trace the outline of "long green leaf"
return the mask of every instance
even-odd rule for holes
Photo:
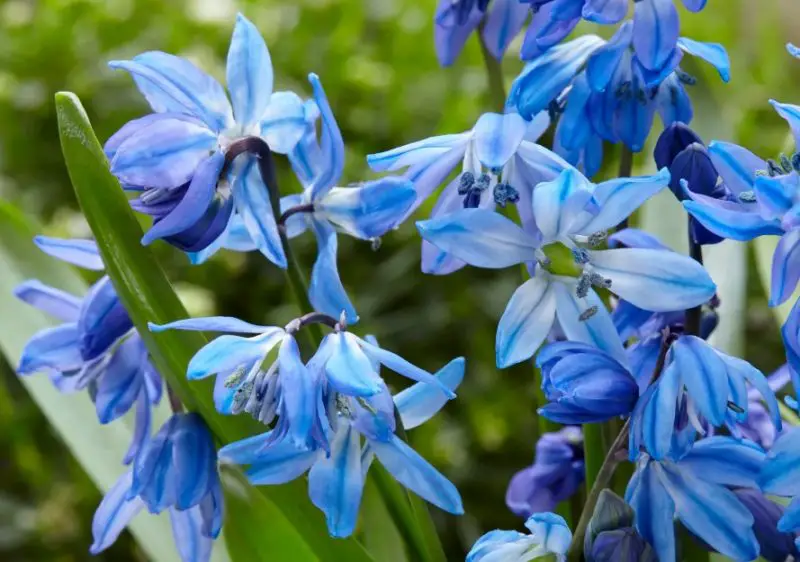
[[[55,96],[62,148],[71,180],[81,207],[95,236],[109,275],[121,299],[142,336],[160,372],[188,408],[199,413],[222,443],[228,443],[265,430],[265,428],[246,416],[223,416],[217,413],[213,405],[211,380],[187,382],[185,374],[188,361],[207,340],[199,333],[177,331],[154,334],[147,329],[147,322],[163,323],[184,318],[187,314],[151,251],[140,244],[142,233],[117,180],[110,172],[101,146],[95,136],[87,116],[77,97],[70,93],[60,93]],[[257,488],[262,496],[260,501],[273,503],[279,509],[271,510],[271,517],[277,518],[282,515],[287,521],[261,528],[260,533],[247,533],[239,536],[260,537],[267,550],[280,549],[296,553],[295,561],[310,549],[320,560],[344,560],[356,562],[368,562],[373,559],[355,539],[336,540],[329,537],[322,514],[312,506],[307,497],[304,481],[296,481],[283,486]],[[259,505],[254,499],[237,505]],[[253,487],[247,486],[248,493],[253,493]]]
[[[12,366],[18,363],[23,348],[28,339],[39,330],[53,325],[53,321],[37,310],[17,300],[12,293],[14,287],[25,280],[34,278],[80,296],[86,291],[86,285],[72,268],[41,253],[31,241],[37,232],[16,209],[6,203],[0,202],[0,263],[4,264],[0,277],[0,309],[4,310],[0,318],[0,349]],[[125,470],[121,461],[133,437],[133,420],[129,417],[107,425],[99,425],[94,405],[85,393],[64,395],[54,388],[47,376],[42,374],[20,378],[23,384],[50,423],[101,492],[106,492]],[[130,529],[140,546],[151,560],[161,562],[179,562],[179,557],[174,545],[167,515],[154,516],[143,512],[131,523]],[[214,552],[213,562],[227,562],[228,558],[221,542]],[[155,423],[164,422],[169,414],[163,405],[155,411]],[[92,537],[86,537],[87,550]]]

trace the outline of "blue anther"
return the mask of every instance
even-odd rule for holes
[[[475,178],[473,172],[464,172],[460,177],[460,181],[458,189],[458,194],[463,196],[467,194],[470,189],[472,188],[475,183]]]

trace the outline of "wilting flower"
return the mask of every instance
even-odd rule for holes
[[[606,288],[638,307],[660,311],[684,309],[702,304],[713,296],[715,287],[707,272],[694,260],[672,252],[633,248],[606,250],[589,249],[604,238],[607,230],[613,228],[649,198],[669,184],[669,174],[664,170],[653,176],[617,179],[594,185],[572,167],[553,181],[539,184],[534,190],[529,211],[532,224],[523,229],[508,219],[487,209],[466,209],[417,224],[422,237],[442,250],[471,265],[486,268],[502,268],[525,262],[532,275],[513,295],[499,324],[496,345],[497,365],[505,367],[531,357],[547,335],[557,319],[568,340],[593,344],[621,362],[626,361],[619,337],[607,311],[591,286]],[[565,247],[572,253],[578,278],[548,272],[550,247]]]
[[[785,507],[771,500],[760,492],[752,489],[742,488],[734,491],[738,499],[751,513],[755,521],[753,528],[756,537],[760,546],[760,557],[769,562],[785,562],[793,557],[800,557],[800,551],[795,544],[795,533],[778,531],[778,524],[786,511]]]
[[[748,509],[728,487],[758,488],[757,479],[765,456],[763,451],[755,444],[726,437],[712,437],[696,442],[686,454],[674,453],[660,462],[643,452],[639,457],[636,471],[627,488],[626,501],[634,508],[636,529],[652,546],[660,560],[676,560],[676,551],[673,519],[677,518],[693,533],[719,552],[736,560],[749,561],[758,557],[759,545],[753,530],[754,518]]]
[[[129,464],[150,433],[151,405],[159,403],[162,392],[162,381],[149,359],[149,355],[128,314],[118,297],[108,276],[104,276],[89,289],[86,296],[79,298],[35,280],[26,281],[15,289],[16,297],[61,321],[60,325],[37,332],[26,344],[17,371],[23,375],[46,371],[55,386],[64,393],[87,389],[95,405],[99,421],[104,424],[114,421],[135,407],[136,412],[134,438],[124,459],[125,464]],[[97,271],[104,270],[104,265],[93,240],[69,240],[37,236],[34,240],[38,247],[47,254],[78,266]]]
[[[531,534],[525,534],[515,531],[494,530],[483,535],[473,546],[466,558],[466,562],[479,562],[504,561],[527,562],[552,553],[559,562],[566,560],[566,555],[572,538],[572,534],[565,520],[561,517],[552,513],[538,513],[533,515],[526,521],[525,525],[529,530]]]
[[[538,410],[539,414],[553,421],[566,424],[578,424],[600,422],[621,416],[627,416],[633,410],[639,396],[639,388],[637,382],[625,366],[604,351],[583,343],[567,341],[549,344],[540,350],[535,361],[542,372],[542,389],[549,402]]]
[[[343,287],[337,268],[337,230],[362,240],[375,240],[399,224],[415,200],[415,192],[411,181],[398,177],[387,177],[362,184],[356,187],[334,187],[341,180],[344,164],[344,143],[338,126],[318,77],[312,73],[309,77],[314,93],[313,109],[306,106],[307,122],[304,135],[289,155],[296,173],[304,186],[303,194],[285,196],[281,201],[281,210],[287,218],[283,226],[289,238],[303,234],[307,230],[312,230],[317,239],[318,255],[312,271],[308,298],[317,311],[337,317],[344,310],[348,323],[356,323],[358,316]],[[214,245],[192,258],[195,263],[201,263],[221,247],[241,251],[255,250],[258,246],[249,235],[245,223],[234,218],[227,230]],[[255,191],[263,184],[256,161],[250,159],[241,171],[243,183]],[[264,235],[275,252],[282,251],[278,227],[270,217],[270,230]],[[321,141],[317,140],[316,119],[321,116]],[[272,207],[264,206],[259,212],[270,215]]]
[[[217,468],[217,456],[212,437],[204,421],[196,414],[174,414],[138,453],[131,469],[122,476],[104,497],[95,514],[92,526],[94,541],[91,548],[92,554],[97,554],[110,546],[135,515],[145,506],[151,514],[169,510],[176,546],[183,562],[203,562],[209,560],[213,541],[221,532],[223,516],[223,496]]]
[[[554,178],[569,165],[555,154],[535,142],[548,126],[550,118],[544,113],[529,123],[515,113],[500,114],[488,113],[481,116],[470,132],[432,137],[381,153],[369,155],[366,160],[374,171],[394,171],[408,167],[406,177],[413,182],[417,198],[406,212],[407,217],[461,164],[461,173],[444,188],[431,214],[431,218],[447,215],[463,208],[494,209],[496,204],[505,207],[507,203],[516,203],[524,217],[530,218],[530,193],[536,183]],[[448,274],[464,266],[464,262],[454,258],[423,241],[422,260],[423,271],[435,274]]]
[[[266,142],[274,152],[288,153],[299,140],[305,128],[304,103],[292,92],[273,92],[273,72],[269,52],[255,26],[239,14],[231,41],[227,62],[227,83],[230,101],[219,83],[187,60],[159,51],[146,52],[129,61],[113,61],[110,66],[128,71],[155,113],[127,124],[108,140],[105,147],[112,171],[127,190],[141,193],[132,203],[133,208],[154,217],[154,224],[142,240],[145,245],[162,238],[188,252],[202,251],[221,235],[234,211],[239,214],[256,245],[271,261],[285,268],[283,249],[270,246],[267,234],[275,227],[270,210],[266,186],[244,181],[240,168],[248,162],[232,161],[241,150],[237,142],[254,136]]]
[[[693,428],[701,434],[705,433],[703,421],[713,427],[738,424],[747,420],[749,401],[747,383],[751,384],[761,395],[768,405],[773,424],[779,432],[782,424],[776,398],[763,374],[747,362],[716,350],[700,338],[687,335],[679,338],[668,350],[663,372],[641,397],[632,415],[629,450],[632,460],[636,459],[642,446],[655,460],[661,460],[674,453],[674,441],[683,430]]]
[[[511,479],[506,494],[506,504],[515,514],[526,518],[536,513],[545,512],[554,510],[557,504],[569,498],[578,490],[584,479],[583,436],[579,427],[566,427],[557,432],[544,434],[537,442],[534,464],[516,473]]]
[[[325,381],[325,374],[331,372],[330,350],[320,349],[305,367],[320,381],[321,401],[326,408],[320,415],[325,430],[331,435],[329,449],[299,449],[289,442],[274,438],[273,431],[227,445],[219,452],[222,462],[249,466],[246,474],[253,485],[274,485],[292,481],[308,471],[309,496],[314,505],[324,512],[330,534],[335,537],[349,537],[355,529],[367,471],[375,457],[396,480],[431,503],[450,513],[461,514],[463,510],[460,496],[454,485],[396,435],[396,411],[405,429],[415,428],[435,415],[448,400],[441,390],[427,383],[417,383],[393,397],[386,386],[380,381],[380,391],[368,397],[353,397],[338,391]],[[464,359],[460,358],[452,361],[436,374],[438,384],[452,393],[463,379]],[[377,371],[377,362],[372,367]]]

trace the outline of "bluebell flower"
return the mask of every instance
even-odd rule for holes
[[[312,501],[325,515],[330,534],[335,537],[348,537],[355,531],[366,475],[375,457],[396,480],[423,498],[444,510],[456,514],[463,513],[461,498],[455,486],[396,435],[396,411],[405,429],[411,429],[425,422],[438,412],[448,400],[441,390],[425,382],[418,383],[392,397],[384,383],[379,383],[379,393],[355,398],[336,390],[332,382],[338,376],[324,378],[332,372],[329,352],[321,348],[307,364],[307,369],[318,376],[322,382],[322,401],[326,406],[324,420],[331,435],[329,449],[300,450],[285,440],[276,440],[270,432],[227,445],[219,451],[221,462],[249,466],[246,474],[253,485],[275,485],[291,481],[308,472],[309,495]],[[458,357],[435,374],[437,382],[452,394],[463,378],[464,360]],[[377,371],[378,364],[368,359]]]
[[[15,288],[16,297],[61,321],[60,325],[37,332],[25,345],[17,371],[21,376],[43,371],[48,373],[53,384],[62,392],[74,392],[87,389],[94,403],[100,424],[110,423],[135,408],[135,425],[134,436],[123,462],[129,464],[150,433],[151,406],[159,402],[162,394],[162,380],[152,364],[145,346],[107,276],[103,276],[89,290],[86,296],[80,298],[35,280],[29,280]],[[94,241],[61,239],[38,236],[33,240],[42,251],[65,262],[95,271],[103,270],[104,266]]]
[[[136,514],[144,508],[153,513],[169,512],[175,543],[183,562],[204,562],[210,559],[213,541],[221,532],[223,517],[223,496],[217,468],[217,454],[210,431],[199,414],[174,414],[139,452],[131,469],[120,478],[104,497],[94,516],[92,527],[94,539],[90,552],[95,555],[108,548]]]
[[[483,20],[484,24],[481,32],[484,43],[491,54],[500,61],[513,39],[521,30],[530,12],[529,8],[517,0],[439,0],[434,20],[434,35],[437,58],[442,66],[449,66],[453,64],[462,50],[467,40]]]
[[[642,447],[656,460],[661,460],[674,453],[675,440],[685,429],[705,434],[705,423],[713,427],[734,426],[747,420],[749,403],[747,384],[752,385],[764,399],[770,412],[773,425],[780,432],[782,424],[776,398],[764,374],[744,360],[727,355],[715,349],[698,337],[686,335],[678,338],[667,351],[664,370],[640,398],[631,417],[629,452],[632,460],[636,459]]]
[[[305,190],[300,194],[286,196],[281,201],[281,211],[287,221],[278,228],[285,228],[289,239],[298,236],[311,229],[317,239],[318,255],[312,271],[308,298],[317,311],[338,317],[343,310],[349,323],[357,322],[358,316],[343,287],[337,268],[337,230],[358,239],[374,241],[399,224],[406,216],[416,197],[412,182],[400,177],[387,177],[364,183],[356,187],[336,187],[343,173],[345,148],[341,133],[318,77],[312,73],[309,77],[314,93],[314,102],[306,105],[304,111],[306,122],[303,136],[288,155],[293,167]],[[239,220],[234,216],[226,231],[212,247],[191,256],[193,263],[201,263],[220,248],[249,251],[257,248],[245,221]],[[242,171],[242,182],[257,190],[262,180],[256,163],[251,160],[246,163]],[[271,236],[277,252],[281,244],[276,230]],[[317,138],[316,122],[319,117],[322,121],[320,139]],[[271,213],[271,207],[264,207],[260,212]]]
[[[772,420],[772,416],[757,390],[751,386],[748,390],[748,412],[747,419],[729,428],[735,437],[742,437],[757,443],[768,452],[776,439],[782,432],[777,429]],[[776,394],[789,383],[791,375],[789,365],[784,365],[767,377],[769,388]],[[784,425],[783,431],[788,430]]]
[[[188,379],[198,379],[216,375],[214,398],[217,409],[224,414],[248,413],[262,423],[269,424],[278,419],[271,440],[285,442],[300,450],[327,449],[328,445],[322,389],[327,385],[334,391],[346,396],[365,399],[383,393],[384,384],[374,364],[382,364],[406,377],[432,385],[446,398],[454,397],[453,392],[436,377],[394,354],[347,331],[345,324],[337,324],[335,332],[325,337],[315,355],[315,368],[311,369],[303,363],[294,335],[301,327],[299,319],[284,327],[254,325],[231,317],[211,317],[182,320],[163,325],[149,324],[152,331],[159,332],[171,329],[256,334],[250,337],[227,334],[216,338],[199,350],[189,363],[187,373]],[[278,346],[277,360],[269,361],[268,357]]]
[[[407,168],[406,177],[413,182],[417,197],[406,213],[407,217],[444,182],[461,162],[460,174],[445,187],[431,213],[431,218],[447,215],[463,208],[493,209],[497,205],[504,207],[509,203],[515,203],[525,221],[530,221],[530,197],[534,186],[540,182],[551,180],[569,166],[562,158],[535,143],[550,123],[547,113],[540,114],[529,123],[515,113],[500,114],[488,113],[480,117],[472,130],[463,133],[437,136],[366,157],[370,166],[374,171],[395,171]],[[422,268],[425,273],[448,274],[461,268],[465,263],[423,241],[422,252]]]
[[[631,413],[639,397],[639,386],[627,367],[604,351],[583,343],[566,341],[545,345],[536,356],[536,365],[542,370],[542,389],[549,402],[537,410],[539,414],[555,422],[567,424],[580,424],[606,421],[615,417],[626,416]]]
[[[657,562],[655,554],[650,546],[634,528],[634,512],[624,501],[609,489],[603,489],[600,494],[584,537],[584,556],[588,562]]]
[[[286,259],[281,246],[275,244],[277,233],[270,207],[265,185],[248,180],[243,168],[252,167],[252,155],[230,162],[237,156],[232,151],[240,140],[253,136],[264,140],[274,152],[288,153],[299,140],[305,129],[304,104],[296,94],[289,92],[273,92],[273,71],[269,51],[254,25],[240,14],[237,19],[228,54],[226,79],[231,101],[218,81],[182,58],[158,51],[145,52],[128,61],[112,61],[110,67],[129,71],[154,113],[128,123],[107,141],[105,148],[113,172],[127,190],[140,193],[132,204],[136,210],[151,215],[155,222],[142,241],[145,245],[161,238],[188,252],[200,251],[216,240],[226,227],[234,210],[239,214],[257,246],[273,263],[285,268]]]
[[[556,560],[562,562],[566,560],[566,554],[572,539],[572,534],[567,523],[561,516],[551,513],[538,513],[531,516],[525,524],[531,534],[526,534],[515,531],[496,530],[488,532],[476,541],[466,558],[466,562],[482,562],[505,561],[526,562],[534,560],[547,555],[554,555]]]
[[[792,428],[777,439],[768,453],[760,474],[759,483],[763,492],[767,494],[793,499],[780,518],[777,525],[777,530],[782,533],[795,533],[800,530],[800,479],[798,479],[798,468],[800,468],[800,432],[796,428]],[[800,549],[800,539],[796,543],[796,547]]]
[[[644,453],[640,455],[635,473],[627,487],[626,500],[634,508],[636,529],[652,546],[660,560],[677,560],[673,519],[678,518],[687,529],[717,551],[737,561],[749,561],[758,557],[759,545],[753,530],[754,518],[748,509],[728,487],[758,488],[759,473],[766,454],[755,444],[726,437],[712,437],[696,442],[686,454],[673,454],[659,461]]]
[[[552,181],[539,184],[533,191],[532,203],[526,212],[530,218],[523,229],[510,220],[488,209],[466,209],[416,224],[422,236],[441,250],[473,266],[496,269],[526,263],[532,275],[513,295],[500,321],[496,341],[496,359],[499,367],[505,367],[530,358],[546,337],[557,319],[567,339],[592,344],[622,363],[626,361],[619,336],[607,311],[592,287],[606,288],[638,307],[660,311],[683,309],[702,304],[713,296],[715,287],[707,272],[693,259],[671,252],[636,248],[593,250],[592,245],[602,241],[606,231],[616,226],[647,199],[668,185],[670,176],[665,169],[653,176],[617,179],[594,185],[572,167]],[[577,277],[550,273],[547,253],[550,244],[566,247],[573,255]]]
[[[760,546],[760,557],[769,562],[783,562],[800,557],[800,551],[795,544],[795,533],[782,532],[778,530],[778,523],[786,511],[785,507],[773,501],[760,492],[752,489],[743,488],[733,490],[738,499],[751,513],[755,521],[753,528],[756,537]]]
[[[568,499],[578,490],[583,482],[585,471],[583,449],[583,437],[580,427],[565,427],[559,431],[542,435],[536,443],[536,451],[533,465],[518,472],[512,477],[506,492],[506,504],[516,515],[527,518],[534,514],[554,510],[558,503]]]

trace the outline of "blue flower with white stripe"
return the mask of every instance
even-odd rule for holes
[[[617,225],[650,197],[667,186],[670,178],[666,169],[653,176],[617,179],[594,185],[572,167],[552,181],[541,183],[533,190],[530,206],[523,215],[523,227],[488,209],[465,209],[417,224],[423,238],[452,256],[476,267],[499,269],[522,263],[527,264],[532,277],[514,293],[500,321],[496,342],[497,365],[502,368],[530,358],[546,338],[557,319],[567,339],[594,345],[624,365],[627,361],[619,336],[608,312],[592,287],[608,289],[638,307],[656,311],[686,309],[707,302],[715,293],[715,285],[703,267],[686,256],[667,251],[635,248],[596,250],[592,248],[604,240],[607,231]],[[564,245],[572,254],[576,276],[547,271],[551,264],[546,252],[557,249]]]
[[[566,521],[560,516],[549,512],[532,514],[525,523],[530,533],[526,534],[515,531],[496,530],[488,532],[476,541],[466,558],[466,562],[485,562],[504,561],[527,562],[551,555],[559,562],[564,562],[572,539],[572,534]]]
[[[44,329],[34,334],[24,347],[17,371],[22,375],[46,371],[56,388],[65,393],[87,390],[94,403],[100,424],[108,424],[134,409],[135,413],[134,437],[123,461],[129,465],[150,433],[151,407],[160,401],[162,393],[162,379],[152,364],[145,346],[107,276],[103,277],[91,286],[87,294],[80,298],[35,280],[29,280],[16,287],[15,297],[63,322],[57,326]],[[104,266],[95,242],[90,240],[71,240],[38,236],[33,240],[42,251],[65,262],[95,271],[102,271]]]
[[[111,546],[128,523],[145,507],[151,513],[160,513],[167,510],[171,520],[173,536],[182,562],[206,562],[210,559],[213,542],[222,530],[224,499],[217,469],[217,454],[210,431],[201,417],[193,413],[179,413],[173,415],[139,452],[131,469],[120,478],[104,497],[94,516],[92,527],[94,541],[89,552],[96,555]]]
[[[273,92],[273,71],[269,51],[254,25],[240,14],[237,18],[227,58],[227,84],[230,100],[219,82],[185,59],[158,51],[145,52],[129,60],[110,62],[111,67],[129,72],[154,113],[127,123],[106,142],[105,149],[112,171],[126,190],[139,193],[132,205],[136,210],[152,216],[155,222],[142,240],[145,245],[162,238],[188,253],[205,249],[222,234],[234,212],[239,215],[257,248],[276,264],[285,268],[286,261],[263,183],[252,181],[245,172],[253,166],[251,155],[236,158],[243,148],[240,143],[250,137],[261,139],[276,153],[289,153],[305,131],[304,102],[292,92]]]
[[[329,449],[299,450],[287,441],[275,439],[272,431],[227,445],[219,451],[221,462],[249,466],[245,474],[253,485],[277,485],[291,481],[308,472],[308,491],[312,503],[324,513],[330,534],[334,537],[348,537],[355,532],[366,476],[372,462],[377,459],[396,480],[413,492],[447,512],[455,514],[463,514],[461,498],[455,486],[396,435],[396,422],[398,418],[406,430],[415,428],[434,416],[448,400],[441,388],[445,388],[451,395],[461,382],[464,372],[464,361],[461,357],[450,362],[435,375],[437,386],[421,381],[392,397],[384,383],[376,378],[378,392],[370,395],[352,396],[352,384],[345,385],[347,392],[340,392],[342,380],[357,363],[355,356],[343,356],[341,346],[346,344],[341,341],[323,345],[305,367],[322,381],[322,403],[326,405],[324,423],[330,435]],[[367,365],[377,376],[378,362],[387,359],[383,354],[362,357]],[[379,349],[373,339],[373,349]]]

